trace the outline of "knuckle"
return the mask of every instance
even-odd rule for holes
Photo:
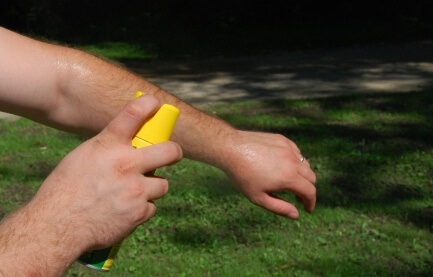
[[[135,101],[131,101],[125,106],[124,110],[126,114],[132,117],[136,117],[140,116],[141,112],[141,105]]]
[[[153,217],[156,213],[157,209],[156,205],[153,203],[148,203],[146,206],[146,208],[143,214],[144,215],[143,218],[144,222],[148,220]]]
[[[258,206],[263,206],[265,202],[265,201],[264,197],[260,196],[256,196],[258,195],[250,197],[249,198],[250,202]]]
[[[134,226],[136,226],[143,223],[147,221],[156,214],[156,209],[157,209],[154,203],[150,202],[147,202],[142,205],[141,204],[141,208],[136,209],[133,215],[132,221]]]
[[[95,149],[110,149],[113,142],[111,137],[106,135],[99,135],[94,138],[93,143]]]
[[[143,186],[137,182],[136,183],[132,183],[128,186],[127,190],[128,196],[132,198],[136,198],[142,195],[144,191],[144,186]]]
[[[298,148],[296,144],[291,140],[285,136],[281,134],[274,134],[274,139],[273,137],[275,144],[285,148],[289,147],[288,148],[297,150]]]
[[[288,139],[288,138],[281,134],[274,134],[274,138],[273,138],[275,143],[278,143],[276,144],[286,146],[289,140]]]
[[[126,175],[134,170],[135,166],[134,162],[126,160],[127,159],[118,158],[113,161],[113,165],[115,172],[116,172],[120,175]]]
[[[282,171],[281,170],[281,174],[279,178],[281,182],[287,182],[288,180],[292,180],[298,178],[299,173],[295,167],[289,167]]]
[[[160,198],[167,194],[169,189],[169,185],[168,180],[167,180],[163,178],[158,178],[158,183],[156,183],[155,189],[155,193],[152,199],[149,200],[153,200],[158,199]]]

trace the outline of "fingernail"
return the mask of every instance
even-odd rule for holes
[[[289,218],[295,219],[299,217],[299,213],[294,211],[295,212],[290,212],[288,215]]]

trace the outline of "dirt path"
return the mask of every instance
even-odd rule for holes
[[[355,93],[394,92],[408,92],[433,88],[433,41],[424,41],[396,45],[361,47],[355,47],[343,49],[310,51],[241,58],[217,58],[206,60],[186,62],[142,63],[127,63],[126,66],[187,102],[197,105],[267,98],[295,98],[318,97]]]
[[[251,57],[227,58],[215,58],[197,61],[145,62],[125,62],[125,66],[165,89],[178,96],[185,101],[200,107],[214,103],[224,103],[247,100],[270,98],[296,98],[319,97],[355,93],[396,92],[406,92],[429,89],[433,89],[433,41],[422,41],[418,42],[389,45],[354,47],[342,49],[307,51],[303,52],[283,53]],[[0,118],[11,118],[10,115],[0,113]]]

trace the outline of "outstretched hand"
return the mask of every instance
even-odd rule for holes
[[[310,167],[309,163],[302,155],[300,150],[294,142],[281,135],[276,134],[242,131],[237,131],[235,138],[235,142],[231,143],[229,158],[226,167],[222,168],[235,182],[240,191],[253,203],[276,214],[287,217],[291,219],[295,219],[299,217],[299,211],[294,205],[275,195],[276,192],[285,191],[294,193],[299,201],[303,203],[304,209],[308,212],[314,211],[316,200],[316,187],[315,189],[316,176]]]

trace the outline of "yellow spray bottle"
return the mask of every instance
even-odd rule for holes
[[[146,121],[143,125],[137,132],[132,140],[132,146],[135,148],[140,148],[167,141],[169,140],[180,112],[176,107],[168,104],[161,105],[161,107],[153,117]],[[108,248],[87,252],[79,257],[78,262],[90,268],[101,271],[110,271],[114,263],[115,258],[121,246],[121,242]],[[139,91],[134,95],[134,99],[140,97],[143,93]]]

